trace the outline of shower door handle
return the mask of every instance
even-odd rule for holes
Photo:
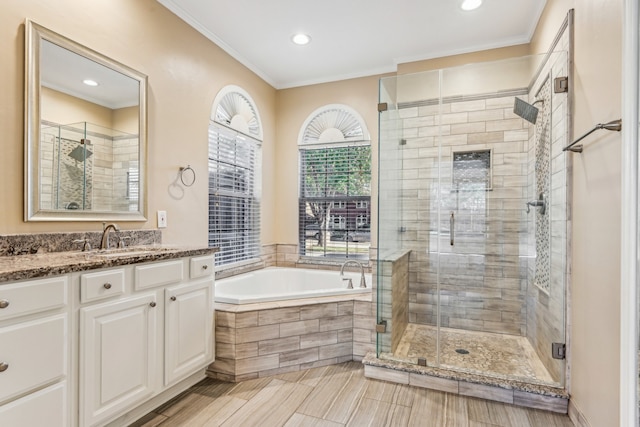
[[[455,221],[454,212],[451,212],[450,221],[450,245],[453,246],[454,246],[454,238],[455,234],[454,233]]]

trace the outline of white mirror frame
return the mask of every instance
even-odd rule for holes
[[[24,179],[25,183],[24,206],[24,221],[147,221],[147,187],[146,183],[147,157],[147,76],[27,19],[25,23],[25,104]],[[139,115],[138,119],[139,129],[139,198],[137,211],[92,211],[44,210],[40,209],[40,159],[39,155],[41,119],[40,95],[41,91],[40,48],[42,40],[46,40],[135,80],[139,82]]]

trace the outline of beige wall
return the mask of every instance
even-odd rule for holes
[[[41,119],[60,124],[70,124],[83,122],[87,122],[108,128],[112,128],[112,110],[94,103],[89,102],[46,87],[41,87]]]
[[[116,109],[112,109],[45,87],[41,87],[41,119],[60,124],[70,124],[86,122],[106,128],[138,135],[138,130],[139,110],[137,106],[127,107]]]
[[[218,91],[227,84],[235,84],[246,90],[256,102],[261,117],[264,133],[263,155],[264,163],[262,224],[264,244],[276,242],[275,232],[272,226],[275,192],[273,164],[275,160],[275,90],[167,10],[154,0],[112,0],[87,3],[81,0],[5,0],[0,7],[0,53],[3,63],[0,73],[0,126],[3,134],[0,167],[4,172],[3,190],[0,194],[0,234],[50,231],[100,230],[100,223],[23,223],[23,154],[24,22],[27,18],[148,75],[148,119],[149,129],[148,202],[149,220],[145,223],[123,223],[123,228],[156,228],[155,211],[167,210],[169,226],[163,233],[164,242],[179,244],[207,244],[207,129],[212,103]],[[179,166],[191,165],[197,173],[195,185],[184,189],[175,186]]]
[[[138,122],[139,110],[137,106],[127,107],[112,110],[112,128],[118,131],[125,132],[136,135],[138,134]]]
[[[613,132],[599,131],[586,139],[584,153],[573,155],[572,235],[572,273],[570,322],[571,326],[571,392],[573,404],[584,414],[591,426],[618,426],[620,346],[619,336],[620,274],[621,134]],[[532,49],[539,52],[549,45],[570,8],[575,8],[575,44],[573,88],[573,135],[577,138],[597,124],[621,117],[622,10],[623,2],[619,0],[550,0],[532,42]]]

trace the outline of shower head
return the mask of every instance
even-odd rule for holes
[[[533,105],[544,102],[542,100],[538,100],[531,104],[528,103],[517,97],[515,97],[514,107],[513,112],[517,115],[533,124],[537,123],[536,122],[539,109]]]
[[[93,153],[84,146],[78,146],[71,150],[68,154],[69,156],[77,161],[82,162],[83,162],[90,157]]]

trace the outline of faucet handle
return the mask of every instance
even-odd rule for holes
[[[348,289],[353,289],[353,287],[352,278],[348,277],[342,277],[342,281],[348,281],[347,288]]]
[[[367,288],[366,280],[364,276],[364,273],[361,277],[360,284],[359,288]]]
[[[131,242],[131,237],[129,236],[119,236],[118,241],[118,246],[119,248],[123,248],[127,247],[127,241]]]
[[[82,243],[83,245],[81,250],[84,252],[87,251],[91,251],[91,245],[87,238],[82,238],[84,239],[78,239],[73,241],[73,243]]]

